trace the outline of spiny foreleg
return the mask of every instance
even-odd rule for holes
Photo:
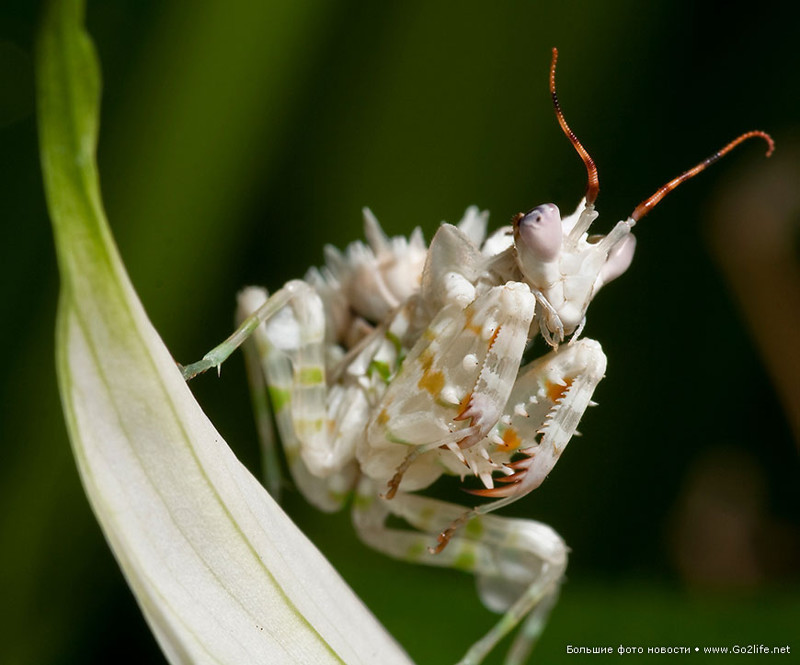
[[[439,456],[449,456],[463,470],[468,450],[483,440],[502,414],[515,380],[535,307],[535,299],[526,285],[515,281],[486,290],[464,309],[456,304],[445,306],[431,322],[414,345],[374,411],[364,440],[357,448],[357,457],[365,474],[379,481],[391,481],[390,493],[398,488],[403,474],[403,489],[410,490],[427,486],[442,472]]]
[[[598,342],[590,339],[583,339],[562,346],[521,369],[520,374],[509,397],[505,413],[482,446],[486,444],[489,457],[496,460],[515,456],[503,467],[513,470],[513,474],[496,477],[499,486],[469,491],[473,494],[498,499],[493,502],[479,506],[456,517],[440,534],[434,551],[441,552],[448,544],[456,531],[476,515],[483,515],[516,501],[538,487],[552,470],[572,437],[576,434],[578,425],[586,409],[593,404],[591,398],[606,369],[606,358]]]

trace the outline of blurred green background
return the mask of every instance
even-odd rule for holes
[[[360,208],[368,204],[391,234],[406,234],[419,224],[429,239],[440,220],[456,221],[469,203],[492,210],[494,226],[545,200],[571,212],[586,186],[584,169],[556,125],[546,87],[551,46],[559,46],[559,96],[569,121],[600,167],[599,227],[606,229],[662,184],[747,129],[768,129],[789,154],[800,123],[796,18],[789,2],[763,1],[739,13],[730,3],[678,1],[385,3],[362,1],[183,2],[110,0],[88,3],[87,22],[100,54],[105,85],[99,159],[105,203],[122,255],[147,310],[177,360],[194,361],[231,330],[235,292],[249,282],[275,288],[321,261],[323,244],[343,245],[361,236]],[[546,664],[602,658],[566,654],[566,646],[788,644],[800,651],[800,492],[797,451],[790,424],[799,416],[783,406],[708,246],[709,211],[736,174],[765,168],[760,144],[748,145],[668,198],[638,227],[639,246],[632,270],[595,300],[585,334],[601,341],[610,361],[607,376],[577,438],[544,486],[506,512],[546,521],[558,530],[573,549],[564,592],[535,656]],[[6,0],[0,6],[0,202],[2,291],[0,437],[0,662],[14,664],[163,662],[82,495],[63,425],[53,369],[53,333],[58,280],[38,165],[32,75],[37,2]],[[289,490],[284,505],[420,665],[454,662],[495,620],[477,601],[469,576],[388,561],[358,543],[346,515],[321,516]],[[219,429],[252,469],[259,465],[242,364],[238,358],[226,364],[221,380],[204,376],[192,386]],[[757,322],[761,340],[772,336],[768,322]],[[797,215],[790,221],[798,257]]]

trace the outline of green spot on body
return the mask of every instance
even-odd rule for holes
[[[424,523],[430,525],[433,521],[437,515],[437,511],[431,507],[426,507],[421,509],[420,514],[420,520]]]
[[[475,571],[476,559],[475,551],[473,547],[466,545],[462,545],[462,550],[457,555],[454,560],[453,565],[454,568],[467,572]]]
[[[402,352],[402,345],[401,341],[397,335],[390,331],[386,331],[386,338],[393,346],[397,355],[400,356]]]
[[[302,385],[313,385],[325,383],[324,368],[317,366],[312,366],[310,367],[302,367],[297,374],[297,380]]]
[[[332,489],[329,489],[328,494],[329,498],[333,501],[339,504],[344,504],[348,500],[352,493],[352,490],[340,491],[336,491]]]
[[[308,420],[300,419],[296,421],[295,426],[298,434],[302,441],[302,436],[307,435],[312,435],[323,430],[325,423],[323,419]]]
[[[391,442],[406,445],[415,445],[411,442],[403,439],[395,435],[389,430],[387,428],[385,436],[385,439]]]
[[[354,496],[353,502],[354,508],[358,509],[363,510],[369,509],[373,503],[376,498],[372,495],[357,493]]]
[[[417,561],[421,559],[427,552],[427,546],[422,541],[418,541],[411,545],[408,549],[406,553],[406,559],[410,561]]]
[[[403,348],[401,339],[394,333],[390,331],[387,331],[385,337],[393,345],[396,356],[395,366],[397,369],[396,373],[398,374],[402,368],[402,364],[405,358],[406,354]]]
[[[483,534],[484,528],[480,517],[471,518],[464,527],[464,534],[468,537],[475,540],[479,540]]]
[[[383,381],[388,384],[391,377],[391,370],[387,362],[374,360],[370,363],[367,374],[370,376],[377,371]]]
[[[268,390],[271,403],[275,412],[279,412],[288,405],[291,399],[291,394],[290,390],[273,386],[270,386]]]

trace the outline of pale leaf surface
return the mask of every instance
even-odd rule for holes
[[[235,456],[196,403],[169,353],[148,320],[122,266],[102,212],[95,161],[99,91],[98,67],[93,47],[82,26],[83,3],[75,0],[49,3],[39,40],[37,69],[41,155],[62,280],[57,337],[57,359],[62,398],[73,449],[88,498],[132,590],[169,661],[176,663],[410,663],[406,656],[310,542],[300,532]]]

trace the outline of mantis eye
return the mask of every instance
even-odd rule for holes
[[[625,272],[630,265],[633,257],[636,244],[636,238],[632,235],[628,235],[621,241],[614,246],[609,253],[606,262],[600,270],[599,277],[601,284],[606,284]]]
[[[553,204],[544,204],[534,208],[527,213],[518,215],[514,225],[515,239],[518,249],[538,261],[545,262],[552,262],[558,257],[561,246],[563,234],[560,213],[558,207]]]

